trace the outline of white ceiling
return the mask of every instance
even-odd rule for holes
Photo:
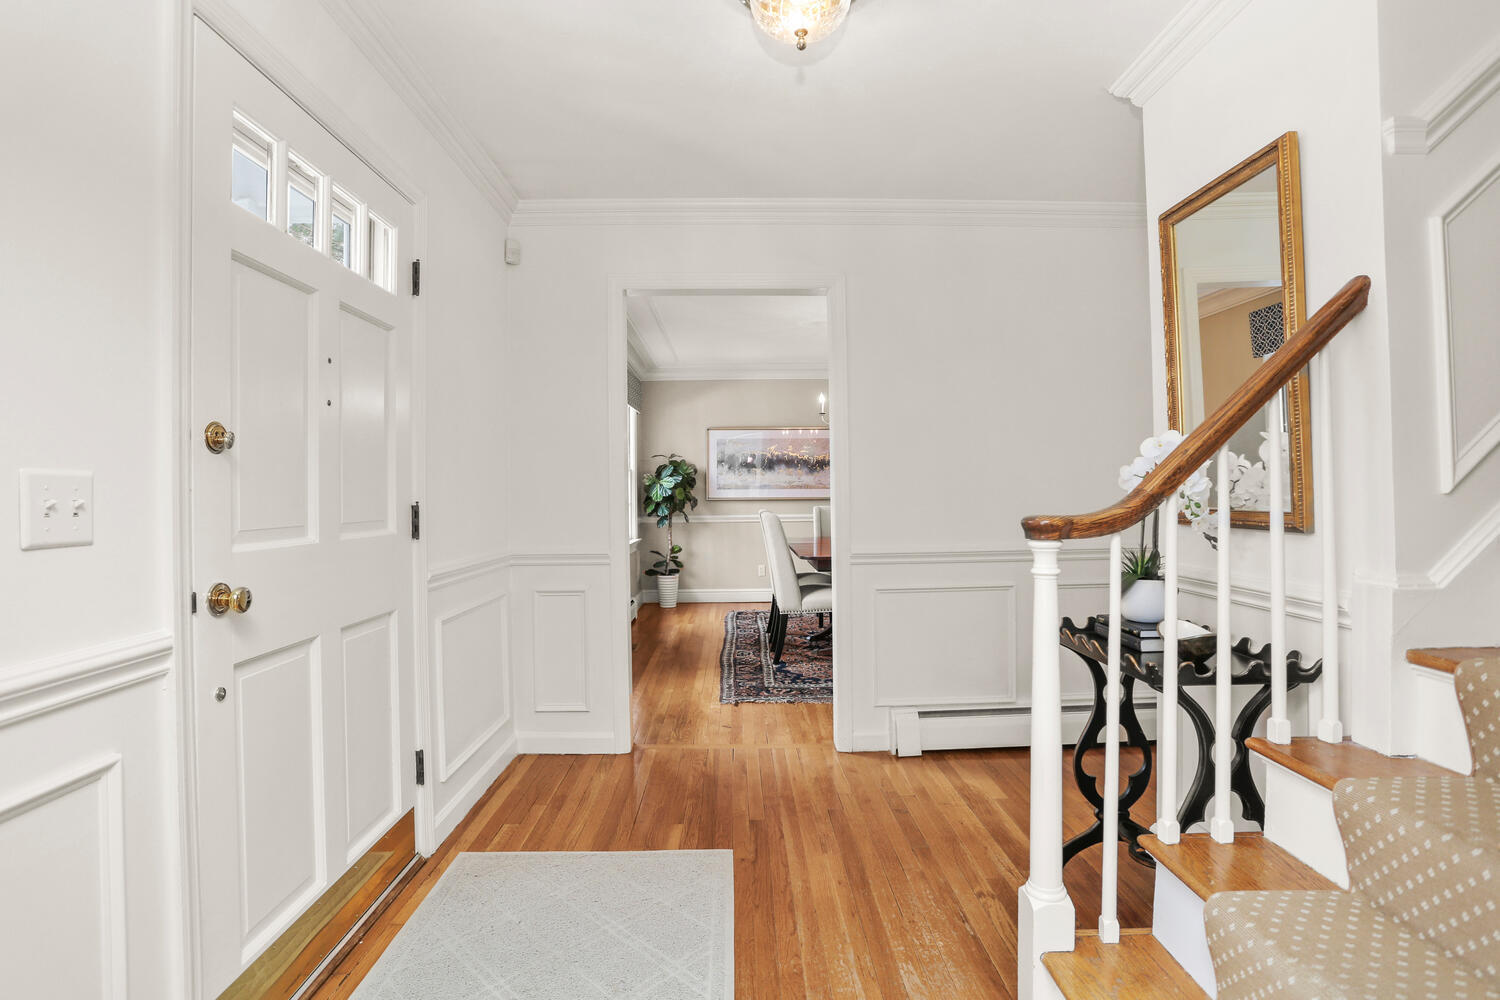
[[[856,0],[843,31],[802,55],[761,38],[739,0],[347,0],[414,72],[419,90],[473,136],[523,198],[908,198],[1140,202],[1143,198],[1141,134],[1138,112],[1105,90],[1186,0]]]
[[[655,293],[627,295],[628,333],[633,365],[644,379],[785,378],[821,378],[827,375],[829,348],[827,301],[823,295],[795,294],[689,294]]]

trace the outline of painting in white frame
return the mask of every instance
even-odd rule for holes
[[[828,427],[760,427],[756,428],[709,428],[708,433],[708,479],[707,498],[711,500],[755,499],[828,499],[830,495],[830,448]]]

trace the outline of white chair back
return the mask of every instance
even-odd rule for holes
[[[801,591],[792,557],[781,520],[775,513],[764,509],[759,512],[766,548],[773,593],[781,612],[799,611],[801,604]]]
[[[812,508],[813,519],[813,535],[815,542],[831,537],[831,505],[817,505]]]

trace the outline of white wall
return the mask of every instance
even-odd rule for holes
[[[1354,0],[1308,5],[1292,0],[1261,0],[1246,7],[1143,103],[1148,215],[1153,218],[1288,130],[1299,132],[1306,285],[1309,316],[1354,275],[1369,274],[1375,286],[1367,308],[1327,350],[1334,366],[1334,430],[1339,452],[1334,468],[1340,577],[1351,604],[1362,602],[1355,580],[1390,578],[1395,567],[1394,474],[1391,442],[1392,400],[1381,187],[1379,85],[1374,8]],[[1266,642],[1270,626],[1264,608],[1269,575],[1265,532],[1235,530],[1231,552],[1237,596],[1235,631]],[[1287,536],[1288,591],[1301,613],[1290,622],[1288,645],[1318,654],[1316,604],[1321,568],[1318,536]],[[1154,226],[1150,241],[1151,354],[1158,424],[1165,427],[1164,337],[1160,306],[1159,246]],[[1387,696],[1373,685],[1344,684],[1344,719],[1354,710],[1367,722],[1354,736],[1379,742],[1378,728],[1389,716]],[[1181,542],[1185,574],[1201,582],[1214,579],[1214,554],[1200,539],[1184,531]],[[1185,601],[1188,614],[1212,620],[1211,598]],[[1370,653],[1350,637],[1345,654],[1346,671]],[[1379,630],[1363,630],[1359,640],[1380,642]],[[1314,461],[1314,487],[1321,481]]]
[[[1475,103],[1444,138],[1429,150],[1422,143],[1387,149],[1383,162],[1394,397],[1399,401],[1393,426],[1396,464],[1397,545],[1396,652],[1417,645],[1493,644],[1500,640],[1500,624],[1494,617],[1496,580],[1500,580],[1500,553],[1493,541],[1500,532],[1500,454],[1476,448],[1477,464],[1446,493],[1439,454],[1452,448],[1442,433],[1457,409],[1460,446],[1473,436],[1476,427],[1500,418],[1500,353],[1494,317],[1494,275],[1500,272],[1500,239],[1495,238],[1495,219],[1500,217],[1500,183],[1494,183],[1457,216],[1459,226],[1481,227],[1450,247],[1451,285],[1436,274],[1441,255],[1433,237],[1434,222],[1500,168],[1500,97],[1493,93]],[[1451,107],[1447,97],[1473,78],[1500,67],[1500,7],[1483,0],[1460,0],[1435,6],[1407,0],[1384,0],[1379,4],[1382,112],[1389,126]],[[1454,312],[1452,325],[1444,329],[1451,294]],[[1451,401],[1443,387],[1451,381],[1457,389]]]
[[[846,607],[836,664],[847,715],[836,709],[837,739],[842,748],[887,749],[890,707],[1025,706],[1029,675],[1019,664],[1029,639],[1029,564],[1018,521],[1029,513],[1091,509],[1117,498],[1117,468],[1134,450],[1149,425],[1142,234],[1139,219],[1077,227],[1077,219],[1019,225],[960,219],[957,224],[759,224],[749,221],[592,223],[585,208],[562,222],[545,215],[526,223],[524,206],[511,232],[525,245],[525,263],[512,273],[510,394],[513,417],[512,457],[519,468],[548,463],[548,503],[526,505],[526,549],[572,555],[574,587],[607,586],[613,571],[626,587],[625,551],[614,549],[616,516],[609,401],[612,355],[623,367],[623,344],[611,350],[609,288],[622,275],[694,276],[696,284],[727,274],[843,276],[847,332],[847,388],[833,401],[848,429],[840,469],[849,493],[837,527],[848,547]],[[600,593],[607,606],[578,606],[556,626],[598,630],[603,659],[516,658],[518,725],[589,734],[590,745],[623,737],[611,709],[626,672],[623,643],[613,642],[613,597]],[[568,668],[567,691],[587,695],[576,712],[546,715],[529,702],[531,674],[552,684]],[[1098,559],[1092,566],[1068,566],[1074,614],[1098,608],[1106,576]],[[522,509],[523,476],[511,507]]]
[[[178,19],[171,3],[137,0],[107,5],[11,5],[0,33],[0,118],[7,126],[0,181],[7,193],[0,266],[5,276],[0,311],[4,363],[0,365],[0,616],[0,760],[0,928],[0,978],[15,995],[173,996],[181,983],[173,654],[171,417],[174,407],[175,246],[178,214],[174,143]],[[17,544],[17,470],[26,467],[87,469],[94,473],[95,543],[90,547],[21,552]]]
[[[0,756],[23,765],[0,770],[0,927],[0,981],[24,995],[191,996],[185,953],[179,745],[177,626],[175,499],[178,320],[183,199],[178,126],[187,6],[174,0],[130,0],[109,5],[29,5],[7,10],[0,45],[8,155],[0,169],[9,198],[0,258],[7,292],[0,299],[5,363],[0,366],[0,479],[0,526],[15,532],[17,468],[80,468],[94,471],[96,538],[93,547],[23,552],[0,535],[0,601],[5,609],[0,665]],[[218,22],[244,25],[310,82],[321,100],[370,137],[421,193],[428,390],[427,554],[434,570],[473,569],[438,578],[431,614],[508,587],[504,414],[496,386],[504,365],[504,219],[318,4],[247,0],[210,5]],[[472,701],[467,690],[505,692],[484,702],[493,718],[463,718],[490,739],[435,795],[439,818],[451,827],[513,752],[504,616],[497,617],[489,635],[450,647],[449,698]],[[101,938],[115,948],[108,962],[93,963]]]
[[[685,547],[680,599],[769,600],[769,578],[756,572],[766,565],[767,557],[757,512],[764,507],[782,516],[789,539],[812,537],[811,507],[829,500],[709,500],[707,430],[714,427],[816,426],[819,422],[817,397],[828,392],[827,380],[783,379],[779,380],[669,380],[644,382],[640,439],[640,467],[643,474],[661,461],[651,456],[679,452],[699,467],[698,509],[690,513],[690,522],[674,524],[674,540]],[[641,521],[643,563],[650,566],[652,550],[665,551],[666,531],[655,526],[654,518]],[[654,578],[639,579],[637,589],[654,592]]]

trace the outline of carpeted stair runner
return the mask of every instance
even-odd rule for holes
[[[1459,664],[1454,677],[1475,760],[1474,776],[1345,778],[1334,788],[1334,806],[1349,866],[1350,892],[1232,892],[1213,895],[1204,911],[1220,1000],[1274,1000],[1315,997],[1330,1000],[1461,1000],[1500,998],[1500,658],[1479,658]]]

